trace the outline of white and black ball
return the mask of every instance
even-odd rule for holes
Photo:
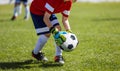
[[[63,43],[60,47],[63,51],[67,51],[68,52],[74,50],[78,44],[78,40],[75,34],[71,33],[65,33],[67,34],[62,34],[66,37],[66,41],[64,42]]]

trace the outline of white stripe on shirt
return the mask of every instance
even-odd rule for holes
[[[46,8],[51,12],[55,11],[54,10],[54,9],[50,4],[46,3],[45,5],[45,9]]]

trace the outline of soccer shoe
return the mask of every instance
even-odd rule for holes
[[[13,21],[18,17],[14,16],[10,19]]]
[[[26,15],[24,18],[24,20],[28,20],[29,19]]]
[[[56,62],[63,65],[65,63],[63,58],[60,54],[59,56],[55,56],[54,61],[55,59],[55,63]]]
[[[45,57],[44,53],[40,52],[38,54],[34,54],[32,51],[32,56],[39,61],[47,61],[49,60]]]

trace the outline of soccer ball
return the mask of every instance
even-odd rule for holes
[[[75,34],[71,33],[62,34],[64,35],[65,38],[66,36],[66,41],[62,43],[64,44],[61,44],[60,48],[64,51],[68,51],[67,52],[74,50],[78,44],[78,40]]]

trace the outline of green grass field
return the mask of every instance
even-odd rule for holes
[[[120,71],[120,3],[100,3],[96,4],[88,3],[75,3],[77,4],[73,4],[72,11],[69,19],[72,30],[77,36],[80,42],[78,46],[74,51],[70,52],[63,52],[63,55],[65,59],[65,64],[62,66],[56,64],[53,59],[55,54],[55,48],[53,44],[52,45],[53,39],[52,35],[51,37],[43,50],[49,60],[49,62],[45,63],[38,62],[31,56],[31,52],[33,49],[35,45],[37,38],[34,27],[33,26],[32,20],[30,18],[27,22],[23,20],[24,15],[24,11],[21,16],[18,17],[16,21],[10,21],[11,16],[12,18],[13,9],[13,5],[0,5],[0,71]],[[58,17],[61,24],[60,14],[57,15]]]

